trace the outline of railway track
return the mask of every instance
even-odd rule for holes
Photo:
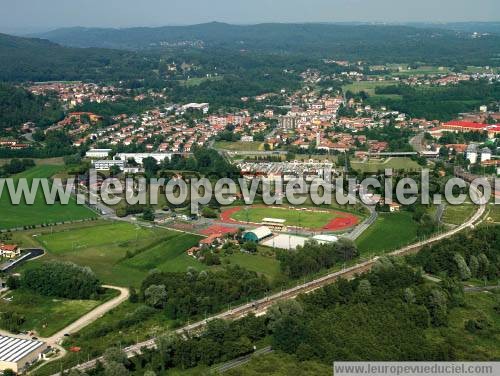
[[[258,315],[264,314],[268,308],[279,301],[293,299],[299,295],[308,293],[325,286],[331,284],[340,278],[352,278],[356,275],[369,271],[379,258],[378,257],[357,264],[351,267],[335,272],[298,286],[253,302],[239,306],[201,321],[186,326],[177,330],[176,333],[181,335],[185,333],[198,331],[202,329],[211,321],[219,319],[230,320],[241,318],[251,313]],[[475,223],[479,221],[486,211],[486,205],[480,205],[477,211],[468,221],[453,229],[443,233],[438,234],[430,238],[399,249],[389,254],[391,256],[403,256],[417,252],[423,247],[450,237],[468,228],[473,228]],[[149,340],[132,345],[123,349],[128,357],[133,357],[141,353],[141,349],[145,348],[150,349],[156,348],[156,337]],[[83,371],[94,368],[98,361],[103,361],[103,356],[79,365],[73,368]],[[478,190],[471,187],[471,192],[476,195],[480,195]],[[61,375],[58,373],[52,376]]]

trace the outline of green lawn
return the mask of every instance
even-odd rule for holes
[[[264,144],[261,142],[239,142],[217,141],[214,146],[215,149],[220,149],[232,151],[264,151]]]
[[[364,173],[376,173],[379,171],[387,169],[413,171],[420,171],[421,167],[418,163],[414,161],[409,158],[401,157],[396,157],[383,160],[374,159],[376,160],[369,160],[365,162],[357,161],[351,161],[351,168],[354,170],[360,171]]]
[[[59,203],[52,205],[46,205],[42,189],[38,190],[35,201],[33,205],[28,205],[22,202],[18,205],[12,205],[8,193],[6,186],[4,186],[0,199],[0,229],[12,228],[25,226],[84,219],[96,217],[98,215],[85,206],[81,205],[77,205],[75,200],[71,199],[68,205],[62,205]],[[48,178],[60,172],[63,168],[62,166],[52,165],[40,165],[14,176],[14,179],[25,178],[30,182],[34,178]]]
[[[198,243],[200,237],[159,228],[146,228],[123,222],[110,222],[101,221],[81,226],[74,226],[60,232],[50,233],[50,229],[35,238],[48,252],[46,256],[38,260],[25,264],[25,268],[42,261],[53,259],[73,262],[85,266],[89,266],[103,282],[120,286],[139,286],[149,270],[156,269],[172,271],[185,271],[188,266],[200,267],[200,263],[185,256],[184,251]]]
[[[232,265],[238,265],[248,270],[263,274],[271,280],[272,280],[277,276],[280,271],[280,264],[275,257],[268,257],[257,254],[250,254],[242,252],[235,252],[234,254],[224,257],[223,260],[224,261],[228,260]]]
[[[308,228],[321,228],[328,224],[332,220],[336,217],[335,213],[331,211],[324,212],[316,211],[312,212],[308,211],[295,210],[286,208],[256,207],[252,207],[247,210],[243,209],[233,214],[232,219],[243,222],[261,223],[264,218],[269,218],[282,219],[286,220],[285,225],[290,226],[298,226]]]
[[[48,337],[62,329],[99,305],[103,301],[93,300],[74,300],[60,299],[45,297],[27,290],[16,290],[6,294],[0,301],[0,311],[3,312],[13,311],[24,316],[25,321],[21,326],[21,330],[30,331],[35,330],[40,337]],[[12,297],[12,301],[8,301],[3,298],[9,298]]]
[[[406,212],[400,212],[398,213],[380,213],[377,221],[364,232],[356,241],[356,243],[361,253],[368,254],[374,253],[381,254],[387,251],[391,251],[408,244],[416,239],[417,235],[417,224],[412,218],[412,213]]]
[[[465,201],[462,205],[453,205],[447,204],[444,211],[442,221],[447,224],[460,225],[467,221],[474,213],[478,208],[478,207],[469,201]]]

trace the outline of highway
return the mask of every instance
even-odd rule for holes
[[[369,271],[379,258],[378,257],[359,263],[353,266],[324,276],[315,280],[272,295],[250,303],[239,306],[206,319],[186,326],[175,331],[178,335],[188,332],[196,332],[206,326],[208,322],[218,319],[232,320],[244,317],[250,313],[258,315],[265,314],[268,308],[279,301],[293,299],[301,294],[308,293],[332,283],[341,278],[351,279],[356,275]],[[404,247],[389,254],[391,256],[401,256],[417,252],[423,247],[451,237],[464,230],[471,228],[479,221],[486,211],[486,205],[481,205],[473,216],[467,221],[461,225],[448,231],[436,235],[428,239],[420,241],[411,245]],[[151,349],[156,347],[156,339],[154,338],[147,341],[141,342],[123,349],[128,357],[133,357],[137,354],[140,354],[142,348],[146,348]],[[77,366],[73,368],[84,371],[95,367],[97,361],[103,361],[102,356]],[[479,191],[471,186],[471,193],[479,197]]]

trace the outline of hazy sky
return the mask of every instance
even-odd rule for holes
[[[82,0],[78,1],[66,0],[0,0],[1,5],[0,20],[0,31],[48,29],[65,26],[98,26],[107,27],[152,26],[179,24],[190,24],[214,21],[233,23],[285,22],[387,21],[392,22],[422,21],[427,22],[454,21],[500,21],[500,0],[312,0]]]

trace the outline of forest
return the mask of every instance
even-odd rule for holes
[[[455,278],[462,280],[478,279],[483,280],[496,281],[500,276],[500,226],[486,226],[467,233],[462,233],[457,235],[449,240],[432,245],[425,248],[411,260],[414,264],[419,265],[428,273],[440,276],[443,275],[447,277]]]
[[[73,299],[89,299],[94,297],[98,294],[100,286],[100,282],[91,269],[87,267],[82,267],[72,263],[51,261],[53,262],[46,262],[35,268],[30,268],[23,273],[20,282],[21,286],[45,296]]]
[[[464,65],[485,65],[498,55],[499,37],[495,35],[473,40],[467,32],[457,32],[449,30],[437,29],[433,26],[417,27],[393,25],[331,24],[326,23],[320,24],[279,24],[235,25],[213,22],[204,24],[187,26],[171,26],[152,28],[108,29],[86,28],[66,28],[36,35],[64,45],[79,47],[102,47],[135,50],[171,50],[168,44],[173,45],[180,41],[189,41],[198,49],[226,49],[255,51],[280,55],[298,55],[344,59],[354,61],[363,60],[371,63],[410,62],[422,61],[444,65]]]
[[[382,103],[375,97],[369,97],[366,103],[375,104],[381,104],[391,109],[402,112],[414,118],[422,118],[435,120],[447,121],[456,118],[457,114],[475,110],[480,106],[498,102],[500,99],[500,83],[490,83],[486,81],[468,81],[453,85],[449,85],[445,87],[412,87],[404,85],[383,87],[376,88],[376,94],[390,94],[401,95],[403,99],[392,99],[384,98]]]
[[[64,116],[62,109],[56,98],[50,96],[38,96],[34,95],[22,88],[0,83],[0,131],[5,128],[12,127],[19,128],[24,122],[33,122],[39,127],[44,128],[62,119]]]
[[[262,296],[270,287],[268,280],[262,276],[237,266],[228,266],[221,270],[198,271],[191,269],[184,273],[168,273],[156,271],[151,272],[142,283],[140,293],[141,298],[148,306],[165,311],[166,316],[173,319],[186,319],[192,317],[216,312],[236,302],[241,302]]]

